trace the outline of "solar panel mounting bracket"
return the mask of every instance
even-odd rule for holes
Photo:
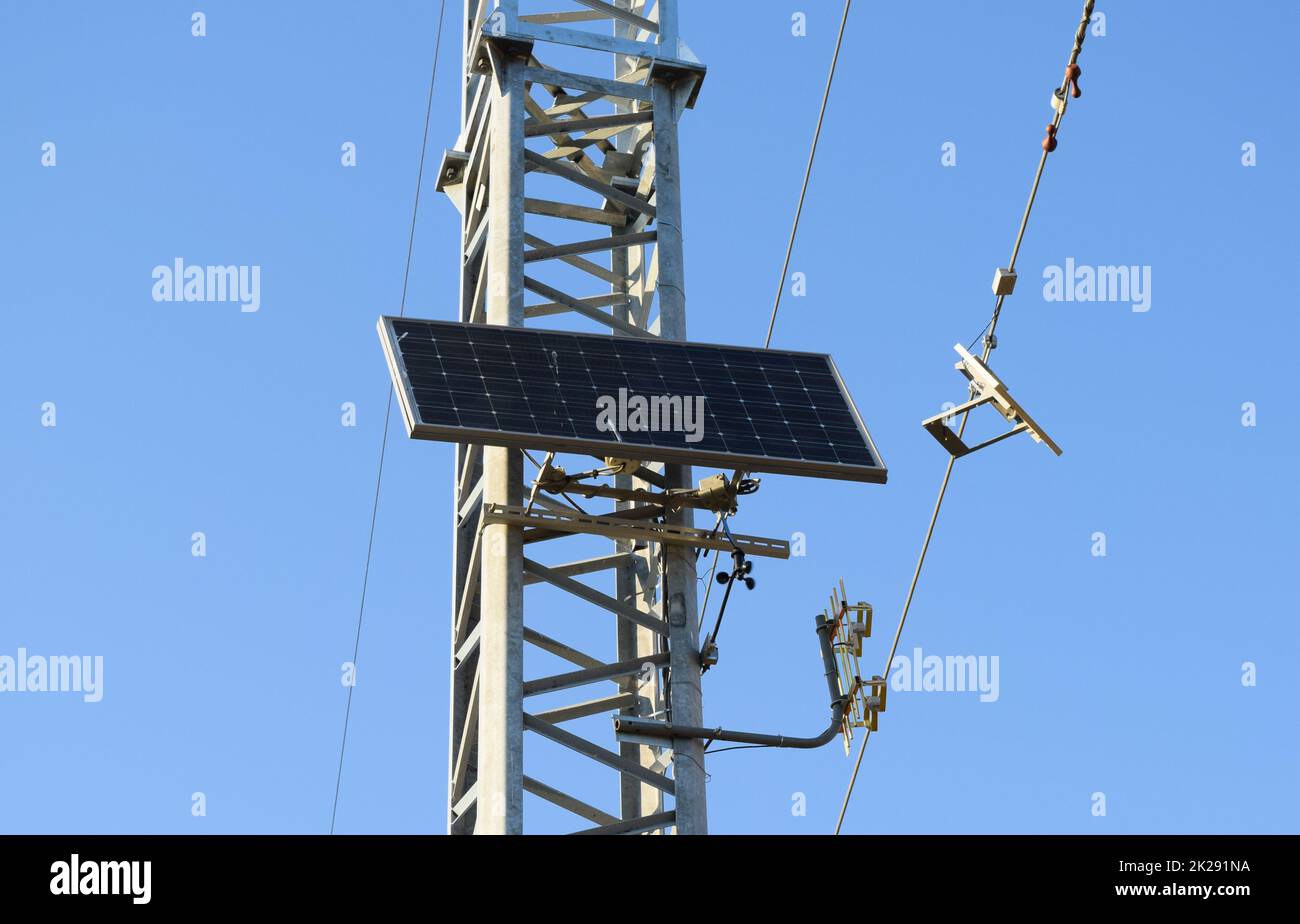
[[[483,523],[503,523],[524,528],[524,544],[569,534],[594,534],[645,542],[672,544],[725,551],[739,548],[749,555],[788,560],[790,553],[789,541],[734,533],[730,538],[719,536],[711,531],[677,524],[641,521],[625,518],[584,514],[579,511],[534,510],[499,504],[485,504],[482,511]]]
[[[1010,394],[1005,385],[982,360],[972,355],[959,344],[953,346],[960,358],[954,367],[969,380],[973,396],[970,400],[923,421],[922,425],[954,457],[964,456],[1023,432],[1028,433],[1035,442],[1043,443],[1059,457],[1063,451]],[[1012,425],[1011,429],[969,447],[945,421],[989,403]]]
[[[613,466],[569,475],[562,467],[552,464],[553,453],[548,455],[534,481],[534,486],[552,494],[576,494],[588,499],[599,497],[621,501],[654,504],[669,510],[678,510],[686,507],[734,514],[737,508],[735,491],[725,475],[714,475],[701,480],[697,488],[680,488],[655,491],[644,488],[624,488],[591,482],[585,479],[612,474],[635,474],[643,470],[639,463],[633,463],[627,472],[615,471]]]

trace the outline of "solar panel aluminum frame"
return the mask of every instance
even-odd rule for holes
[[[413,390],[400,355],[394,323],[403,321],[442,325],[453,328],[489,327],[458,322],[385,316],[378,318],[377,330],[410,438],[444,442],[476,444],[580,453],[603,458],[633,446],[613,440],[597,440],[493,429],[483,429],[425,423],[420,418]],[[645,460],[742,469],[752,472],[795,475],[882,484],[886,483],[888,470],[851,396],[833,359],[829,354],[784,350],[779,352],[789,355],[815,356],[826,360],[842,397],[877,466],[868,466],[826,461],[784,459],[687,448],[635,445]],[[520,329],[538,333],[609,339],[625,339],[613,335],[529,327]],[[744,346],[686,341],[684,346],[728,349],[758,349]]]

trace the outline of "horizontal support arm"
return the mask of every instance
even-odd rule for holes
[[[847,698],[839,689],[838,674],[830,637],[832,626],[821,614],[817,618],[817,628],[831,701],[832,718],[827,728],[815,737],[789,737],[777,734],[756,733],[704,727],[679,725],[634,717],[620,716],[614,718],[615,734],[620,737],[676,739],[692,738],[733,742],[781,748],[813,749],[826,744],[841,730]]]

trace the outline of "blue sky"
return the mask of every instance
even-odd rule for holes
[[[0,654],[103,656],[105,694],[0,693],[0,829],[9,832],[320,832],[328,830],[345,697],[338,666],[351,655],[387,383],[373,322],[398,307],[436,15],[436,3],[5,3],[0,5],[3,324],[0,346]],[[1102,4],[1107,35],[1087,38],[1081,86],[1049,163],[992,364],[1065,452],[1060,459],[1022,437],[959,462],[900,651],[998,657],[998,700],[961,692],[897,693],[870,744],[846,832],[1283,832],[1297,829],[1297,617],[1291,580],[1298,415],[1292,393],[1297,124],[1278,107],[1300,13],[1288,2],[1214,5],[1191,17],[1182,3]],[[811,618],[839,576],[877,611],[867,663],[883,662],[947,456],[918,423],[965,394],[951,345],[972,340],[988,317],[992,269],[1005,264],[1080,8],[1076,1],[975,3],[855,4],[791,269],[806,274],[807,296],[785,298],[773,346],[832,352],[891,469],[887,487],[769,476],[733,524],[744,533],[807,536],[807,556],[756,565],[759,589],[732,601],[720,665],[704,680],[707,722],[809,735],[826,719]],[[838,2],[761,0],[753,4],[682,3],[682,35],[710,69],[697,107],[682,120],[688,315],[693,339],[761,344],[839,14]],[[450,447],[410,441],[394,426],[385,471],[338,824],[340,832],[440,832],[445,814]],[[734,751],[708,759],[711,828],[718,833],[831,831],[851,764],[837,744],[816,752]],[[456,210],[426,184],[407,302],[412,317],[454,317]],[[174,261],[261,266],[261,306],[153,301],[151,270]],[[1121,302],[1046,302],[1043,269],[1074,263],[1150,267],[1149,311]],[[433,157],[456,138],[460,3],[451,0],[429,136]],[[530,740],[528,772],[582,791],[586,772]],[[529,827],[561,832],[575,823],[529,797]],[[529,613],[553,621],[546,595],[529,596]],[[617,804],[613,774],[599,772],[605,807]],[[207,14],[207,36],[189,34],[196,4]],[[356,142],[357,167],[340,166],[343,142]],[[358,426],[340,425],[342,403],[357,404]],[[191,793],[206,794],[207,816],[191,815]],[[790,34],[796,11],[807,13],[807,36]],[[193,532],[206,534],[207,556],[191,555]],[[956,144],[956,166],[940,164],[943,143]],[[42,167],[42,144],[53,141],[57,165]]]

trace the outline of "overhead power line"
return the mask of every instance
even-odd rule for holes
[[[348,686],[347,699],[329,833],[334,833],[341,786],[341,781],[355,682],[355,673],[359,650],[371,562],[388,435],[392,408],[393,386],[390,380],[388,389],[367,546],[352,660],[354,683]],[[404,316],[413,252],[413,245],[420,200],[432,104],[435,86],[446,0],[442,0],[439,7],[438,22],[423,128],[415,192],[409,231],[399,310],[399,316]]]
[[[1013,273],[1048,157],[1057,145],[1057,135],[1067,107],[1067,94],[1080,95],[1077,82],[1080,72],[1077,62],[1096,1],[1086,0],[1062,83],[1055,94],[1059,102],[1042,144],[1042,153],[1035,172],[1029,195],[1015,239],[1008,268]],[[950,454],[926,532],[882,676],[887,680],[927,554],[957,456]],[[840,833],[870,736],[869,728],[864,733],[835,829],[835,835]],[[996,297],[992,315],[985,329],[982,361],[986,363],[996,343],[995,333],[1006,295],[1001,294]],[[969,409],[963,413],[957,433],[959,441],[964,432],[970,413]]]
[[[785,254],[783,261],[771,315],[763,347],[769,348],[773,337],[774,327],[786,280],[807,191],[809,186],[819,140],[837,67],[852,1],[846,0],[839,27],[827,79],[820,106]],[[705,598],[700,610],[699,627],[703,627],[712,585],[711,579],[706,586]],[[733,476],[733,486],[738,486],[741,480],[748,473],[738,469]],[[719,550],[715,550],[710,575],[716,572],[719,559]],[[722,523],[725,515],[720,515],[714,530],[715,534]]]
[[[786,250],[770,320],[763,348],[769,348],[773,335],[774,327],[782,296],[803,207],[811,176],[821,131],[836,71],[839,56],[851,7],[852,0],[846,0],[840,24],[812,141]]]

